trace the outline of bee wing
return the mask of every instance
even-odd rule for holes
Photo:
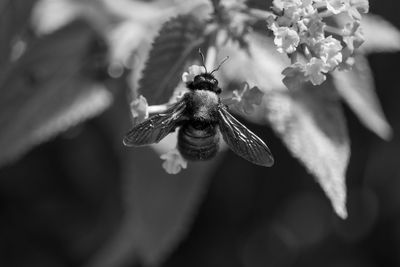
[[[230,114],[225,105],[220,104],[218,108],[219,126],[223,138],[230,148],[232,150],[238,155],[255,164],[264,166],[269,167],[273,165],[274,159],[270,150],[266,144],[256,135],[248,129]]]
[[[123,140],[124,145],[129,146],[137,146],[148,145],[153,143],[157,143],[161,140],[171,132],[175,130],[178,125],[184,118],[184,114],[186,106],[186,102],[182,99],[166,110],[165,112],[154,115],[142,122],[132,128],[125,136]]]

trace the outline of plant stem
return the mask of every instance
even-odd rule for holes
[[[273,15],[273,13],[268,11],[263,10],[255,8],[249,8],[248,13],[249,11],[249,14],[256,18],[260,20],[266,20],[269,16]]]
[[[328,25],[325,26],[325,31],[328,33],[335,34],[333,35],[343,36],[343,34],[342,30]]]
[[[324,11],[319,13],[319,16],[323,18],[329,17],[335,14],[332,14],[334,13],[330,11],[330,10],[326,10]]]
[[[161,105],[154,105],[148,106],[148,111],[150,115],[153,114],[161,113],[166,111],[168,109],[168,105],[167,104],[163,104]]]
[[[290,54],[289,58],[290,56],[291,64],[295,64],[298,60],[298,53],[297,51],[295,52],[291,54]]]

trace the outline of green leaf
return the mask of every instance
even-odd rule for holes
[[[31,12],[36,0],[0,0],[0,67],[9,63],[12,50],[14,44],[16,40],[20,37],[24,30],[28,30],[28,25]]]
[[[172,95],[175,89],[181,80],[181,77],[189,61],[199,57],[197,51],[204,44],[205,40],[204,32],[205,22],[201,21],[193,15],[189,14],[179,16],[171,19],[164,24],[154,42],[141,78],[139,82],[139,92],[146,97],[150,105],[166,103]]]
[[[361,22],[361,26],[363,30],[365,38],[365,42],[360,49],[366,53],[392,52],[396,52],[400,51],[400,31],[394,26],[383,18],[377,15],[364,15]]]
[[[346,102],[359,118],[364,125],[383,139],[387,140],[391,138],[392,134],[392,130],[384,114],[378,98],[376,94],[372,72],[369,66],[367,59],[361,55],[357,55],[355,59],[355,63],[351,71],[335,71],[333,74],[333,81],[339,93]]]
[[[97,64],[101,62],[105,52],[103,42],[95,32],[85,22],[76,22],[50,35],[36,41],[23,55],[19,60],[15,62],[0,74],[0,126],[2,130],[0,134],[0,164],[3,164],[20,156],[33,146],[48,139],[62,131],[88,118],[95,116],[110,105],[112,97],[108,90],[102,85],[95,81],[97,77]]]

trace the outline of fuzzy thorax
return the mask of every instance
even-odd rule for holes
[[[213,121],[214,119],[213,117],[217,106],[219,102],[219,98],[217,94],[211,91],[205,90],[196,90],[191,94],[190,105],[191,106],[193,113],[192,112],[193,116],[194,119],[205,120],[209,121],[209,120]]]

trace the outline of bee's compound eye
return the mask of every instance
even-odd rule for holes
[[[219,94],[222,92],[222,89],[218,87],[216,90],[216,93]]]

